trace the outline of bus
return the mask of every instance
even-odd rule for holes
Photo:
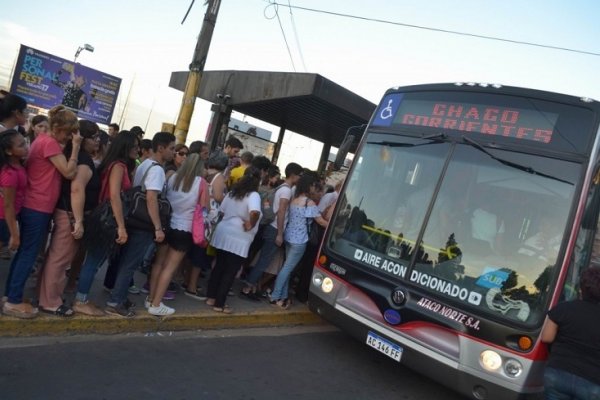
[[[313,271],[309,299],[309,308],[385,356],[473,399],[500,399],[537,398],[543,390],[543,373],[548,348],[538,338],[548,309],[558,302],[576,298],[579,274],[590,263],[600,201],[598,163],[600,105],[592,99],[494,84],[456,83],[400,87],[388,89],[365,129],[320,248]]]

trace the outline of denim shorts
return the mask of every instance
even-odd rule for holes
[[[166,233],[166,240],[169,246],[173,249],[177,251],[183,252],[187,252],[193,247],[193,241],[192,234],[193,233],[175,229],[168,229]]]

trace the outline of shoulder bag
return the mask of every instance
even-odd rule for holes
[[[141,185],[130,189],[131,205],[126,219],[126,223],[129,228],[154,232],[155,228],[148,212],[147,201],[147,196],[145,184],[145,180],[150,169],[156,166],[161,166],[157,163],[154,163],[146,170],[142,178]],[[170,220],[172,209],[170,204],[166,197],[164,188],[158,195],[157,198],[161,227],[165,229],[169,227]]]

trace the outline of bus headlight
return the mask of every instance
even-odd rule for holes
[[[312,281],[313,279],[313,284],[318,287],[319,287],[322,285],[324,276],[323,275],[319,273],[315,273],[313,276]]]
[[[522,372],[523,368],[520,362],[514,359],[508,359],[505,364],[504,366],[504,370],[507,375],[508,376],[514,378],[518,377]]]
[[[487,370],[491,371],[495,371],[500,368],[502,364],[502,360],[500,355],[494,351],[490,350],[484,350],[480,355],[480,362],[483,367]]]
[[[333,290],[333,286],[334,284],[332,279],[328,277],[325,277],[323,280],[321,287],[322,291],[325,293],[329,293]]]

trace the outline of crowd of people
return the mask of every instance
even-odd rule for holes
[[[95,122],[81,120],[63,104],[52,108],[47,116],[37,115],[29,120],[26,100],[9,93],[3,93],[0,104],[0,256],[11,260],[2,303],[2,313],[19,318],[35,318],[40,312],[65,318],[78,314],[100,317],[107,314],[128,317],[136,315],[135,303],[128,298],[128,294],[146,293],[144,305],[149,314],[160,316],[172,315],[176,310],[164,303],[174,298],[177,287],[181,286],[186,296],[203,301],[216,312],[232,313],[226,301],[237,276],[247,282],[240,297],[257,302],[263,295],[274,306],[286,309],[293,303],[288,289],[295,270],[299,280],[295,294],[302,301],[306,301],[311,268],[316,249],[308,244],[312,221],[325,227],[335,199],[333,187],[327,197],[327,209],[316,206],[326,190],[321,176],[294,163],[287,165],[283,179],[278,167],[264,156],[244,151],[242,142],[234,136],[228,137],[223,148],[210,154],[207,143],[176,144],[174,134],[160,131],[148,140],[139,126],[123,131],[113,122],[104,133]],[[193,214],[198,205],[204,209],[212,231],[209,246],[195,245],[192,234]],[[104,288],[111,293],[105,305],[95,304],[90,297],[97,271],[106,264]],[[144,194],[145,225],[132,212],[131,195],[138,187]],[[33,278],[38,280],[33,300],[24,297],[26,283]],[[139,269],[147,274],[147,281],[138,289],[133,276]],[[165,202],[171,207],[167,219],[161,218],[161,207]],[[72,301],[65,301],[67,291],[76,293]],[[198,283],[203,274],[208,278],[206,284]]]

